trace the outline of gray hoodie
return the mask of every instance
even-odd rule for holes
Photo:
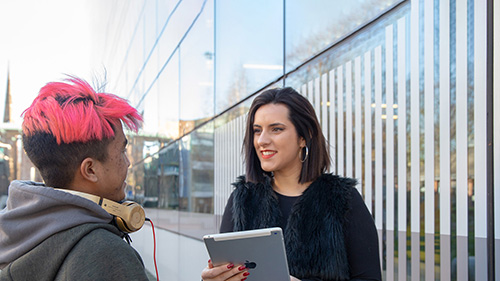
[[[46,239],[54,234],[74,227],[86,223],[108,223],[114,218],[99,206],[90,200],[45,186],[44,184],[27,181],[13,181],[9,188],[9,195],[6,208],[0,211],[0,269],[2,269],[10,263],[25,254]]]

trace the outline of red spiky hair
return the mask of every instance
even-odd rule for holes
[[[75,77],[71,77],[63,82],[50,82],[42,88],[30,107],[23,112],[24,118],[22,128],[25,135],[30,136],[36,133],[43,132],[53,135],[58,143],[86,142],[114,137],[113,125],[121,121],[130,129],[137,132],[142,123],[142,118],[137,111],[124,99],[112,94],[98,93],[84,80]]]

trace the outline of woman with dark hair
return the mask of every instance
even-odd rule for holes
[[[240,176],[234,184],[235,189],[228,200],[221,224],[220,232],[231,232],[279,226],[283,229],[289,268],[292,280],[381,280],[377,233],[373,220],[359,193],[355,188],[356,180],[327,173],[330,163],[328,149],[313,107],[308,100],[291,88],[267,90],[255,98],[249,111],[243,147],[246,165],[246,176]],[[228,264],[215,267],[210,262],[202,273],[203,280],[245,280],[249,273],[243,265]]]

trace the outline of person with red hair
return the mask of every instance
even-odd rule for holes
[[[126,100],[112,94],[96,92],[85,80],[70,76],[65,82],[50,82],[42,88],[30,107],[23,112],[22,137],[24,150],[43,178],[44,183],[16,180],[12,181],[9,187],[9,195],[6,208],[0,212],[0,280],[148,280],[141,257],[129,244],[127,232],[122,229],[118,220],[97,203],[78,195],[85,194],[104,202],[119,202],[125,199],[125,181],[130,163],[126,153],[127,140],[124,133],[123,125],[136,133],[142,124],[142,117]]]

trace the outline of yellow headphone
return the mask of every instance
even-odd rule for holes
[[[63,189],[56,189],[62,191],[69,193],[85,198],[97,204],[110,214],[116,217],[117,227],[124,232],[130,233],[139,230],[143,225],[145,221],[145,212],[141,205],[135,202],[131,201],[125,201],[122,203],[118,203],[114,201],[98,196],[86,193],[73,190]]]

